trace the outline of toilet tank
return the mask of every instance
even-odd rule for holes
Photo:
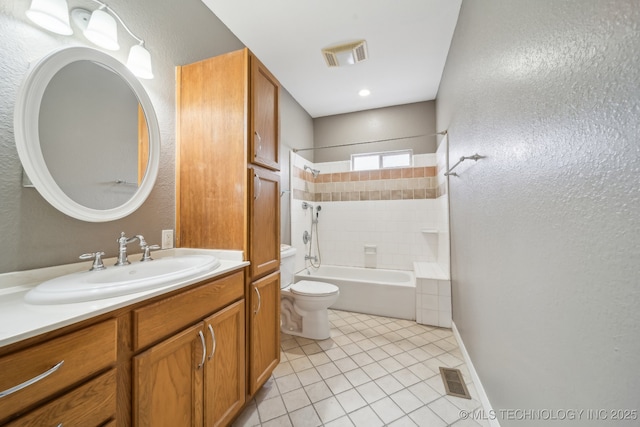
[[[281,261],[280,265],[281,283],[281,288],[288,286],[293,283],[294,279],[295,270],[295,256],[297,251],[294,247],[287,245],[282,244],[281,247]]]

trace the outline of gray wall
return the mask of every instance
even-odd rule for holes
[[[637,0],[602,1],[598,0],[494,0],[490,1],[464,0],[437,99],[437,128],[449,128],[450,158],[477,153],[488,157],[477,162],[466,162],[458,167],[459,178],[450,177],[454,319],[494,408],[639,409],[640,299],[640,196],[639,93],[640,9]],[[569,425],[630,425],[638,422],[601,421],[590,423],[584,420]],[[519,422],[504,420],[502,426],[541,425],[541,421]]]
[[[315,148],[320,147],[359,142],[399,138],[420,135],[424,135],[417,138],[400,139],[392,141],[346,147],[315,150],[314,162],[323,162],[349,160],[351,154],[406,149],[413,149],[414,154],[431,153],[436,152],[435,101],[422,102],[324,117],[313,119]]]
[[[313,121],[311,117],[291,96],[287,91],[283,89],[280,94],[280,141],[281,175],[281,243],[291,244],[291,219],[290,204],[291,200],[290,183],[290,153],[292,149],[308,148],[313,147]],[[307,159],[313,161],[313,151],[307,151],[303,153]]]
[[[0,234],[4,238],[0,250],[0,273],[74,262],[84,252],[102,250],[114,257],[117,249],[115,240],[121,231],[131,234],[144,234],[150,243],[160,243],[162,229],[175,229],[175,66],[192,62],[245,47],[199,0],[143,0],[135,2],[120,0],[109,1],[109,6],[117,11],[136,35],[143,38],[152,56],[155,79],[142,81],[155,107],[160,127],[162,145],[159,175],[154,189],[145,204],[135,213],[121,220],[104,223],[87,223],[70,218],[54,209],[35,191],[21,187],[21,165],[16,151],[13,133],[13,109],[17,91],[32,61],[36,61],[53,50],[68,45],[90,45],[78,31],[71,37],[54,35],[31,24],[23,14],[30,2],[15,0],[0,3],[0,124]],[[284,97],[285,111],[282,118],[282,134],[287,134],[290,121],[286,116],[297,109],[304,111],[291,99]],[[126,33],[120,32],[121,50],[110,54],[124,62],[131,42]],[[69,0],[69,8],[88,5],[80,0]]]

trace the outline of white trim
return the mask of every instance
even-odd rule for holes
[[[484,414],[490,414],[494,413],[493,409],[484,389],[481,382],[460,335],[455,322],[452,322],[452,330],[464,359],[474,385],[483,408]],[[497,418],[493,419],[488,419],[489,425],[492,427],[500,427],[500,424]]]

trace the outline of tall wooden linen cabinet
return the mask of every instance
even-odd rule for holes
[[[242,250],[250,265],[245,272],[247,384],[246,397],[250,397],[263,385],[279,362],[280,288],[279,264],[280,260],[279,97],[279,82],[247,48],[177,68],[177,196],[177,246],[185,247]]]

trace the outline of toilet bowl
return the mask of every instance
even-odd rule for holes
[[[288,334],[318,340],[330,338],[330,329],[327,309],[336,302],[339,296],[339,288],[333,284],[322,282],[303,280],[293,284],[294,274],[296,249],[287,245],[282,245],[281,250],[281,332]]]

